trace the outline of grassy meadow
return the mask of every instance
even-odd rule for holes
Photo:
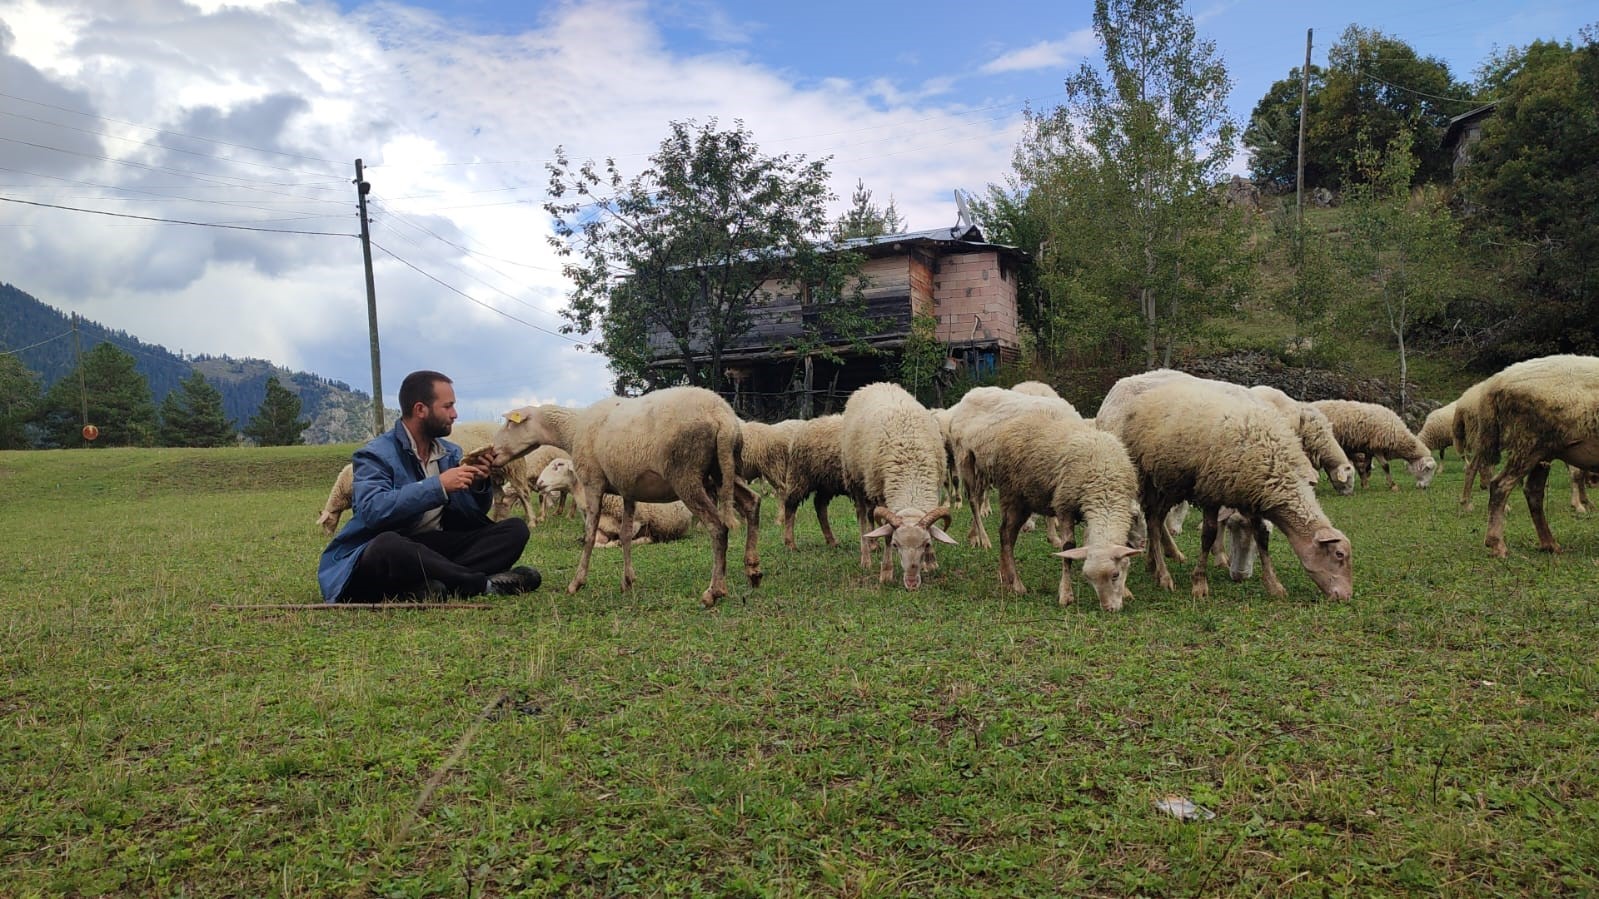
[[[315,561],[325,541],[312,522],[349,448],[0,452],[0,896],[1013,895],[1595,895],[1599,882],[1599,518],[1570,512],[1562,466],[1551,479],[1551,523],[1567,552],[1538,554],[1520,494],[1512,500],[1508,560],[1491,560],[1482,546],[1486,496],[1469,515],[1457,510],[1461,465],[1452,455],[1430,491],[1373,489],[1321,501],[1355,546],[1355,600],[1323,603],[1281,539],[1273,546],[1288,598],[1215,574],[1209,599],[1164,592],[1136,565],[1125,612],[1104,614],[1079,576],[1075,607],[1053,601],[1058,568],[1040,532],[1024,535],[1019,556],[1029,595],[999,592],[994,551],[941,547],[942,568],[915,594],[858,569],[848,502],[831,509],[843,547],[825,548],[807,504],[796,555],[783,549],[772,500],[763,502],[765,584],[752,592],[732,568],[733,595],[711,612],[698,607],[710,564],[707,537],[638,549],[639,588],[618,594],[619,553],[601,550],[585,591],[563,594],[579,551],[574,519],[536,528],[525,559],[545,571],[545,589],[476,611],[215,611],[212,604],[316,603]],[[1179,821],[1154,805],[1173,793],[1215,813],[1211,820]],[[1196,515],[1179,545],[1197,551]]]

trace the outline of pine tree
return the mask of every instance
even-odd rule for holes
[[[282,386],[274,375],[267,380],[265,397],[257,413],[246,426],[243,433],[261,446],[301,445],[302,433],[310,424],[309,420],[299,418],[302,402],[296,394]]]
[[[904,230],[905,224],[898,213],[892,196],[886,209],[879,208],[872,200],[872,192],[864,187],[864,182],[858,179],[856,188],[852,195],[850,209],[835,222],[830,236],[836,241],[854,238],[868,238],[900,233]]]
[[[0,449],[23,449],[31,446],[24,426],[34,417],[41,400],[38,375],[24,366],[15,354],[0,355]]]
[[[169,392],[161,406],[160,440],[162,445],[189,447],[219,447],[232,445],[235,441],[233,430],[223,411],[223,402],[221,392],[209,383],[199,371],[195,371],[181,383],[179,389]]]
[[[83,355],[81,364],[51,387],[45,398],[42,425],[51,444],[60,447],[99,446],[151,446],[155,444],[157,425],[156,407],[146,378],[136,370],[136,361],[132,355],[111,343],[102,342]],[[88,422],[99,428],[99,438],[90,444],[80,434],[85,401],[87,406]]]

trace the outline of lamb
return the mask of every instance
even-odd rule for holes
[[[693,521],[693,515],[681,500],[668,503],[638,502],[632,522],[631,540],[636,544],[668,542],[679,539],[686,535]],[[587,497],[582,483],[578,478],[571,458],[554,458],[543,469],[535,484],[541,493],[570,492],[578,509],[587,509]],[[618,545],[621,536],[622,498],[608,493],[601,501],[601,518],[595,540],[596,546]]]
[[[586,494],[584,547],[567,592],[574,595],[586,582],[601,515],[601,500],[606,493],[618,494],[623,500],[620,531],[623,557],[622,590],[629,590],[637,579],[631,560],[632,521],[637,503],[683,501],[710,532],[713,545],[712,581],[700,598],[703,606],[710,607],[727,594],[726,559],[734,505],[746,522],[745,576],[753,588],[761,581],[758,550],[759,502],[754,493],[736,477],[741,427],[729,404],[714,392],[698,387],[673,387],[635,398],[610,397],[581,410],[551,405],[525,407],[506,413],[507,422],[495,436],[493,461],[499,466],[548,443],[567,449]]]
[[[929,411],[899,385],[879,381],[856,390],[846,402],[840,436],[840,451],[844,484],[855,505],[860,532],[861,566],[870,568],[873,538],[884,537],[883,558],[878,572],[881,584],[893,581],[894,563],[888,547],[897,549],[906,590],[919,589],[923,569],[936,567],[931,541],[956,542],[934,522],[950,520],[948,510],[938,504],[939,489],[945,474],[946,450],[939,426]],[[881,523],[876,529],[867,530],[874,519]]]
[[[1504,534],[1506,509],[1511,491],[1525,479],[1524,492],[1541,550],[1557,553],[1560,548],[1548,526],[1543,508],[1549,461],[1559,458],[1575,469],[1599,469],[1599,356],[1553,355],[1515,364],[1483,381],[1477,398],[1474,448],[1483,465],[1504,464],[1490,483],[1489,520],[1484,542],[1493,557],[1507,556]]]
[[[1155,540],[1163,540],[1161,522],[1167,511],[1181,499],[1190,499],[1204,511],[1200,559],[1191,576],[1194,597],[1209,595],[1207,561],[1217,539],[1219,507],[1230,506],[1256,518],[1255,535],[1266,589],[1273,597],[1286,595],[1266,551],[1268,535],[1263,523],[1268,519],[1283,531],[1296,555],[1324,595],[1341,601],[1352,596],[1351,546],[1346,536],[1328,521],[1303,473],[1309,462],[1299,441],[1278,412],[1260,402],[1177,380],[1159,385],[1128,399],[1118,416],[1120,437],[1139,473],[1141,500],[1152,550],[1146,556],[1159,584],[1168,590],[1174,586],[1162,552],[1154,551]],[[1220,456],[1193,452],[1195,447],[1237,447],[1239,452]]]
[[[804,422],[798,420],[789,420],[774,424],[755,422],[741,422],[742,446],[739,464],[739,477],[748,482],[758,478],[765,481],[777,496],[783,495],[787,476],[789,445],[793,435]]]
[[[1086,525],[1083,544],[1055,553],[1064,560],[1057,598],[1061,606],[1073,602],[1070,568],[1073,560],[1083,561],[1083,572],[1095,589],[1104,611],[1119,611],[1130,594],[1125,583],[1130,558],[1142,551],[1124,545],[1138,504],[1138,475],[1119,439],[1079,419],[1064,419],[1053,410],[1030,409],[1004,419],[988,431],[984,452],[992,461],[986,475],[997,489],[1001,505],[999,580],[1019,594],[1026,591],[1015,565],[1014,548],[1023,523],[1034,513],[1053,515],[1068,539],[1079,519]]]
[[[353,464],[346,463],[336,477],[327,499],[317,521],[326,535],[330,536],[334,534],[344,511],[350,509],[353,504]]]
[[[791,550],[797,549],[794,533],[794,521],[799,504],[808,496],[814,495],[814,508],[827,546],[838,546],[827,515],[827,506],[835,496],[845,495],[840,445],[843,418],[839,413],[804,421],[792,436],[789,447],[786,482],[781,497],[782,504],[784,544]]]
[[[948,442],[966,501],[972,511],[972,526],[967,537],[967,544],[987,548],[992,546],[983,519],[988,510],[985,500],[988,489],[986,466],[978,455],[992,456],[987,445],[988,435],[998,423],[1022,413],[1035,411],[1066,421],[1082,421],[1081,417],[1070,403],[1057,397],[1021,393],[997,387],[978,387],[969,391],[949,411]]]
[[[1380,457],[1390,490],[1398,490],[1389,471],[1387,461],[1392,457],[1405,460],[1418,488],[1426,490],[1436,472],[1437,463],[1428,447],[1408,429],[1398,415],[1391,410],[1378,404],[1346,400],[1321,400],[1310,404],[1324,414],[1332,424],[1338,442],[1353,459],[1357,453],[1366,455],[1367,460]],[[1361,477],[1362,487],[1369,485],[1369,463]]]

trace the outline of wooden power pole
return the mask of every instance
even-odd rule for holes
[[[381,384],[379,340],[374,280],[366,197],[370,190],[370,184],[363,178],[363,161],[357,157],[355,164],[361,242],[364,260],[367,307],[368,312],[374,430],[373,437],[382,434],[385,429],[383,399]]]
[[[1304,211],[1303,198],[1303,182],[1305,147],[1306,116],[1313,29],[1307,29],[1305,61],[1302,71],[1300,107],[1299,111],[1298,150],[1296,178],[1296,208],[1297,224],[1302,227]]]

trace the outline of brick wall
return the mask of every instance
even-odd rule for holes
[[[939,320],[939,339],[957,344],[977,341],[994,341],[1005,347],[1018,348],[1016,290],[1014,277],[1008,272],[1002,272],[997,252],[989,251],[947,255],[939,260],[933,277],[934,295],[934,311]]]

